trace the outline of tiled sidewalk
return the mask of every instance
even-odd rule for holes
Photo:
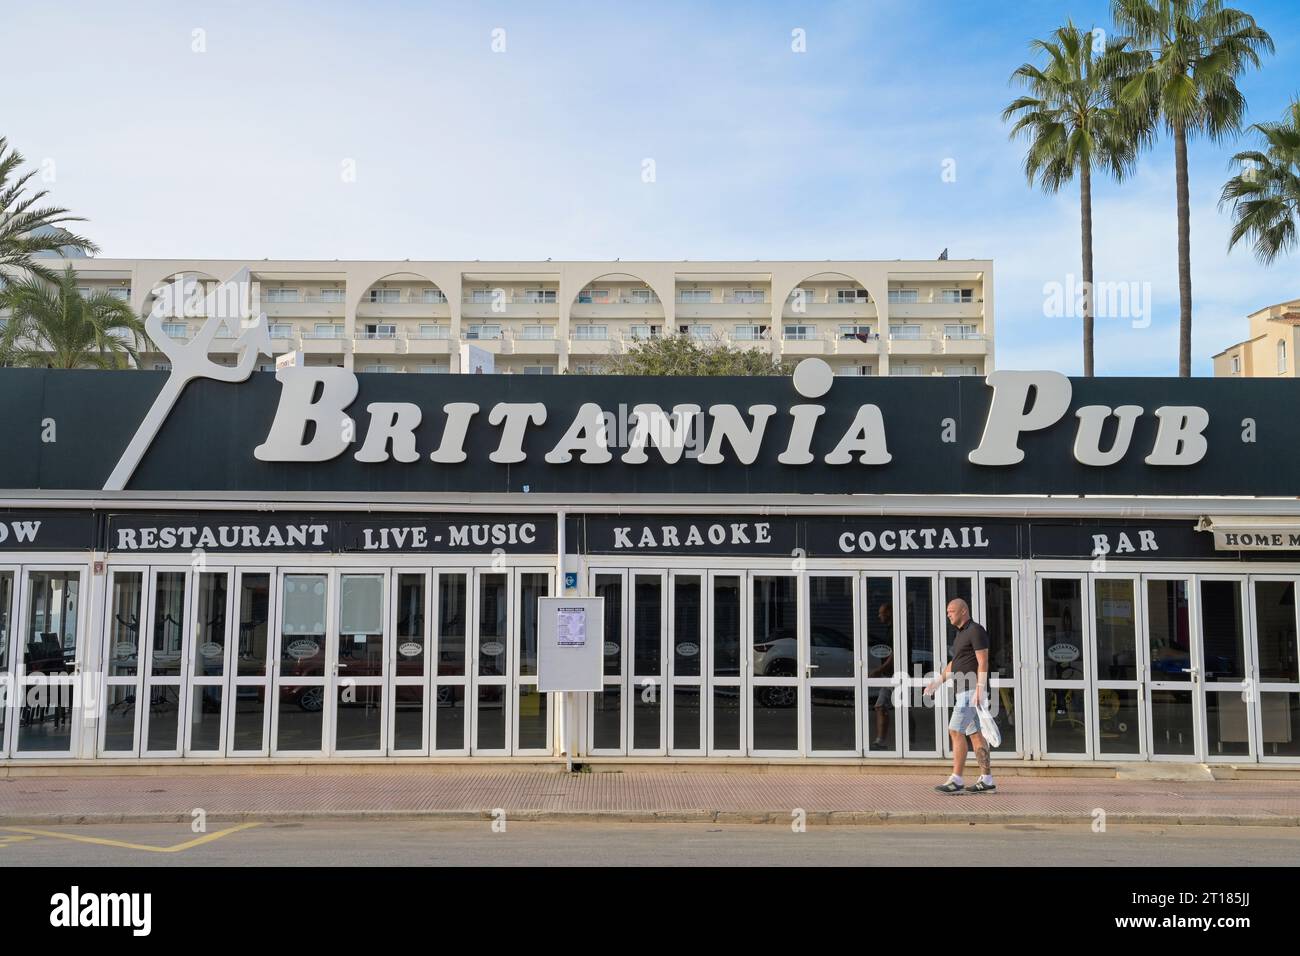
[[[188,820],[197,807],[213,821],[333,819],[373,817],[488,818],[500,807],[511,820],[695,821],[789,823],[796,809],[804,810],[808,823],[1091,823],[1100,809],[1108,822],[1300,826],[1300,781],[1138,781],[1069,777],[1004,777],[996,794],[942,795],[930,788],[943,779],[914,774],[678,772],[657,770],[568,774],[509,768],[474,770],[432,768],[424,772],[375,769],[361,773],[263,774],[245,773],[136,776],[78,775],[0,778],[0,825],[62,824]]]

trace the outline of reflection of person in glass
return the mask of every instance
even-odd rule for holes
[[[885,749],[886,736],[890,734],[893,707],[891,687],[880,687],[876,696],[873,709],[875,721],[875,730],[871,744],[871,749]],[[869,670],[867,676],[871,678],[892,676],[894,665],[892,607],[890,603],[882,602],[877,609],[877,618],[884,634],[890,642],[886,647],[888,652],[879,665]]]
[[[952,649],[952,657],[942,673],[925,688],[924,695],[930,695],[951,676],[955,679],[957,691],[949,727],[953,756],[953,771],[947,783],[934,787],[940,792],[955,793],[963,791],[962,775],[967,755],[967,736],[974,748],[981,775],[976,784],[966,789],[976,793],[996,790],[991,771],[990,747],[981,733],[977,708],[987,700],[987,683],[989,664],[989,638],[985,628],[972,620],[968,603],[959,597],[947,604],[947,618],[957,632]]]

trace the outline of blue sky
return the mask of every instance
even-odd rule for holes
[[[1105,2],[618,3],[112,3],[19,4],[4,0],[5,50],[0,77],[7,90],[0,130],[32,162],[52,171],[51,197],[90,219],[86,229],[109,257],[589,259],[932,258],[947,246],[952,258],[995,259],[999,366],[1081,370],[1078,320],[1043,317],[1044,285],[1079,272],[1078,190],[1047,197],[1027,187],[1019,169],[1024,145],[1009,141],[999,112],[1015,94],[1007,77],[1029,54],[1028,43],[1072,17],[1079,26],[1110,25]],[[1143,329],[1118,319],[1098,320],[1098,373],[1171,375],[1176,369],[1177,300],[1172,150],[1165,140],[1143,158],[1136,177],[1121,186],[1098,181],[1094,203],[1097,280],[1151,283],[1153,322]],[[1300,295],[1300,256],[1261,268],[1246,247],[1227,254],[1228,213],[1216,207],[1231,155],[1252,140],[1193,144],[1191,173],[1195,373],[1211,374],[1210,355],[1244,336],[1248,311]],[[1252,122],[1277,119],[1300,86],[1300,5],[1280,0],[1237,0],[1273,35],[1278,52],[1242,81]],[[790,49],[795,29],[806,32],[806,53]],[[496,29],[504,30],[505,52],[491,49]],[[645,159],[654,160],[654,182],[642,181]]]

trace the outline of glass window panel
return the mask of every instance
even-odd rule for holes
[[[228,591],[228,575],[224,572],[217,573],[205,572],[198,576],[194,658],[194,674],[205,676],[221,676],[224,672]]]
[[[252,573],[240,575],[240,612],[236,654],[237,658],[236,672],[242,676],[263,676],[266,672],[269,626],[270,575],[266,573]]]
[[[233,731],[231,750],[261,752],[264,748],[264,721],[266,710],[266,687],[240,684],[235,687]]]
[[[424,689],[422,685],[394,685],[392,690],[394,703],[393,726],[394,750],[421,750],[424,746]]]
[[[424,672],[426,637],[425,612],[425,574],[402,574],[398,575],[395,644],[396,675],[401,676],[422,676]]]
[[[826,687],[814,686],[810,690],[811,747],[817,751],[854,751],[856,747],[856,689],[852,687]]]
[[[866,631],[867,678],[884,678],[893,677],[894,669],[893,581],[886,577],[869,577],[866,582],[867,604],[865,619]]]
[[[521,573],[520,578],[519,629],[520,652],[519,657],[519,675],[533,676],[537,675],[538,645],[538,599],[548,596],[548,575],[540,573]]]
[[[184,627],[186,573],[169,571],[156,573],[151,646],[151,675],[156,676],[176,676],[181,674]]]
[[[383,687],[369,684],[349,684],[338,688],[336,701],[337,707],[335,718],[335,746],[338,750],[361,751],[379,751],[383,749],[382,734],[382,703]]]
[[[461,676],[465,675],[466,649],[467,579],[466,574],[439,574],[439,599],[438,672],[439,676]]]
[[[538,691],[536,685],[526,684],[519,686],[517,699],[519,730],[519,748],[529,750],[549,749],[547,718],[548,695]]]
[[[680,575],[673,578],[674,623],[673,638],[673,675],[680,677],[690,677],[701,676],[701,602],[702,598],[701,577],[693,575]]]
[[[113,585],[110,603],[109,637],[106,657],[109,676],[135,676],[138,671],[140,628],[140,613],[143,584],[143,572],[116,572],[113,577]],[[120,749],[132,749],[128,746]]]
[[[146,745],[147,750],[157,752],[171,752],[179,749],[180,712],[180,694],[181,688],[179,684],[155,684],[146,687],[145,692],[149,699],[148,726]]]
[[[1271,757],[1300,757],[1300,694],[1267,692],[1260,695],[1261,707],[1261,755]]]
[[[1206,692],[1206,715],[1207,755],[1211,758],[1227,756],[1244,756],[1249,754],[1249,707],[1241,691]]]
[[[1152,679],[1166,681],[1189,681],[1191,663],[1188,600],[1188,582],[1182,579],[1148,580],[1147,585],[1147,603],[1149,648]]]
[[[1297,661],[1297,637],[1295,603],[1295,584],[1290,581],[1255,581],[1255,612],[1259,678],[1265,682],[1300,682],[1300,668]]]
[[[741,688],[737,686],[715,686],[713,690],[712,712],[713,726],[713,749],[720,751],[735,751],[740,749],[740,696]]]
[[[1002,735],[1002,743],[998,749],[1001,753],[1010,754],[1019,750],[1017,735],[1016,694],[1014,687],[1004,686],[992,689],[992,704],[990,708]]]
[[[219,685],[196,684],[191,687],[190,714],[190,736],[189,749],[193,751],[208,752],[220,750],[221,742],[223,688]]]
[[[321,751],[323,744],[323,719],[324,688],[318,685],[305,686],[297,685],[280,688],[280,702],[277,718],[276,748],[281,751]]]
[[[129,685],[108,685],[107,690],[107,702],[104,715],[105,724],[103,752],[131,752],[134,748],[137,711],[136,707],[137,689],[133,683]]]
[[[753,749],[758,750],[792,751],[797,749],[798,687],[793,685],[789,687],[753,687],[752,705],[753,709]]]
[[[834,678],[853,677],[856,673],[856,655],[854,649],[854,609],[853,594],[854,578],[846,576],[821,577],[815,576],[809,578],[810,636],[810,663],[813,667],[811,676],[817,678]]]
[[[288,574],[284,578],[282,619],[281,660],[281,673],[300,676],[324,674],[325,632],[327,609],[327,580],[324,575]],[[315,746],[307,749],[319,749],[319,740]],[[308,734],[313,732],[309,727]]]
[[[466,711],[465,688],[460,685],[438,684],[436,688],[436,694],[434,715],[435,725],[435,749],[460,751],[466,748]]]
[[[1042,582],[1042,609],[1041,630],[1044,676],[1048,680],[1083,680],[1085,673],[1082,656],[1083,640],[1082,581],[1077,579],[1058,579],[1044,578]],[[1070,749],[1058,752],[1075,752]]]
[[[506,735],[505,708],[507,687],[499,685],[480,685],[477,689],[477,750],[501,750],[506,748]]]
[[[671,747],[675,750],[697,750],[702,748],[701,731],[701,688],[697,686],[675,687],[673,692],[672,731]]]
[[[1195,741],[1193,729],[1193,704],[1191,691],[1160,689],[1153,689],[1151,693],[1151,711],[1153,750],[1156,755],[1192,755],[1195,751]]]
[[[713,652],[712,657],[714,677],[736,677],[740,675],[740,577],[720,576],[713,580]]]
[[[622,581],[621,576],[613,574],[598,574],[595,578],[595,596],[604,598],[604,627],[603,674],[607,676],[617,676],[622,674],[622,632],[623,628]]]
[[[656,750],[660,748],[660,717],[663,686],[655,686],[652,691],[646,686],[639,683],[634,689],[633,704],[633,714],[632,747],[639,750]]]
[[[9,635],[13,619],[12,613],[13,605],[13,571],[0,572],[0,674],[8,674],[11,668]],[[0,701],[0,732],[3,728],[3,715],[5,708]]]
[[[1138,754],[1141,750],[1139,715],[1140,702],[1137,688],[1101,688],[1096,691],[1096,703],[1099,726],[1098,751],[1102,754]]]
[[[1200,580],[1201,607],[1201,621],[1204,675],[1207,682],[1242,681],[1246,675],[1241,581]]]
[[[983,624],[990,637],[990,671],[993,678],[1011,679],[1015,677],[1015,659],[1014,636],[1015,620],[1014,595],[1011,578],[989,577],[984,580],[984,619]]]
[[[1046,751],[1055,754],[1087,754],[1085,689],[1076,687],[1072,688],[1050,688],[1043,691],[1046,720]]]
[[[506,676],[508,672],[506,666],[508,646],[507,627],[507,576],[503,574],[485,574],[480,577],[479,608],[478,672],[480,676]],[[480,747],[488,746],[480,743]]]
[[[796,581],[793,576],[755,576],[753,580],[753,645],[754,659],[753,674],[758,677],[795,676],[797,672],[797,616]]]
[[[660,575],[634,575],[633,643],[635,676],[658,676],[661,672],[662,614],[663,584]]]
[[[80,577],[76,572],[31,572],[28,577],[28,613],[21,646],[24,663],[23,671],[27,674],[45,674],[70,673],[75,656]]]
[[[1137,626],[1134,581],[1121,579],[1094,579],[1096,659],[1098,680],[1136,680],[1138,675],[1137,666]],[[1131,751],[1121,750],[1114,752],[1126,753]]]
[[[933,626],[932,583],[929,578],[906,577],[904,590],[905,614],[903,637],[905,651],[912,678],[919,678],[936,669],[933,652]]]
[[[592,746],[596,749],[617,750],[622,747],[621,734],[622,714],[621,710],[622,690],[619,684],[606,684],[603,691],[594,695],[593,708]]]
[[[383,634],[383,578],[379,575],[363,575],[343,574],[340,580],[340,633],[346,635],[368,635]]]

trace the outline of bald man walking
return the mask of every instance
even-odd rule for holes
[[[947,618],[957,631],[951,658],[941,675],[925,688],[924,694],[928,696],[951,677],[955,679],[956,695],[949,727],[953,756],[953,771],[947,782],[934,788],[943,793],[975,792],[979,793],[995,791],[996,787],[991,772],[990,748],[981,733],[977,709],[987,698],[988,658],[989,638],[985,629],[971,618],[969,606],[965,600],[957,598],[947,604]],[[968,736],[981,772],[978,782],[969,787],[964,787],[962,776],[968,752],[967,741]]]

